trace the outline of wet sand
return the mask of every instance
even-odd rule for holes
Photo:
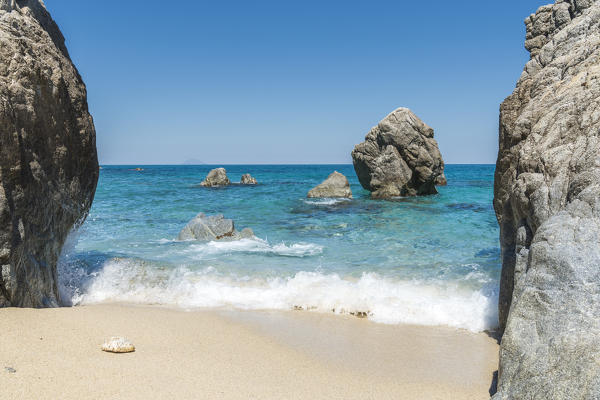
[[[121,305],[99,305],[68,308],[38,310],[9,308],[0,310],[0,386],[3,399],[57,398],[64,399],[396,399],[486,399],[498,358],[498,344],[488,335],[441,327],[382,325],[358,318],[302,312],[183,311],[164,308]],[[99,346],[110,336],[125,336],[136,345],[136,352],[127,354],[102,353]]]

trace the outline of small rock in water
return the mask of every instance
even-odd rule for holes
[[[257,184],[257,180],[249,174],[243,174],[241,178],[241,182],[239,183],[246,185],[255,185]]]
[[[205,187],[226,186],[230,185],[230,181],[228,177],[224,168],[218,168],[211,170],[208,174],[206,178],[200,185]]]
[[[327,179],[317,186],[309,191],[307,197],[310,198],[352,198],[352,194],[348,180],[344,175],[336,171],[335,171],[329,175]]]
[[[101,349],[106,352],[119,353],[127,353],[135,351],[135,346],[125,338],[121,337],[113,337],[102,345]]]
[[[5,367],[5,370],[9,373],[15,373],[17,372],[16,369],[15,369],[11,367]]]
[[[254,233],[250,228],[246,228],[239,232],[235,229],[234,220],[227,219],[221,214],[214,216],[207,216],[203,213],[200,213],[186,225],[178,235],[178,240],[202,240],[206,241],[221,240],[229,241],[254,238]]]

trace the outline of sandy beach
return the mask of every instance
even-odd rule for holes
[[[362,319],[305,312],[182,311],[157,307],[143,307],[120,305],[99,305],[54,309],[0,309],[0,386],[3,399],[339,399],[485,399],[497,364],[498,347],[496,341],[487,335],[440,327],[425,327],[378,324]],[[136,353],[114,354],[102,352],[100,346],[106,338],[116,335],[127,336],[136,346]]]

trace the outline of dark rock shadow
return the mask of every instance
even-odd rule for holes
[[[498,379],[498,370],[497,370],[493,372],[492,381],[488,393],[489,391],[490,396],[494,396],[495,395],[497,391]]]
[[[488,330],[484,331],[488,336],[489,337],[494,339],[495,341],[496,339],[497,344],[500,345],[502,337],[502,333],[498,330]]]

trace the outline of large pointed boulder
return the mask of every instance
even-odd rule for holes
[[[352,157],[355,170],[361,185],[367,190],[372,191],[372,198],[387,198],[399,196],[408,196],[437,194],[436,185],[446,184],[444,173],[444,163],[436,142],[433,129],[426,124],[407,108],[398,108],[386,117],[366,135],[365,141],[357,145],[352,152]]]

